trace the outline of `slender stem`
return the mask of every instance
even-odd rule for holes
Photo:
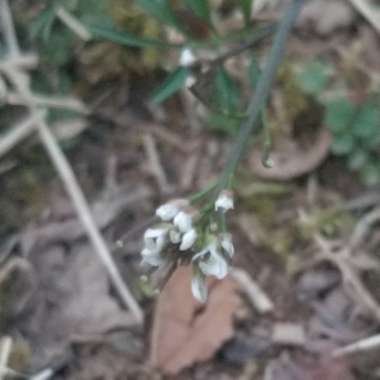
[[[219,190],[227,187],[231,179],[244,152],[251,133],[257,129],[260,124],[259,121],[261,110],[265,105],[271,89],[277,69],[281,61],[283,54],[286,41],[294,23],[298,15],[304,0],[293,0],[281,22],[278,27],[269,57],[268,63],[259,80],[253,96],[249,104],[247,112],[248,118],[242,123],[239,134],[230,155],[220,181]]]

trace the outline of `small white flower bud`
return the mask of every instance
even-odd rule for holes
[[[173,222],[176,227],[183,233],[185,233],[192,229],[192,216],[188,213],[184,211],[180,211],[175,217]]]
[[[150,250],[151,251],[159,253],[164,249],[168,239],[167,235],[169,230],[169,225],[163,225],[165,226],[160,226],[147,229],[144,235],[144,248],[146,248]]]
[[[185,199],[176,199],[162,205],[156,209],[156,215],[162,220],[168,222],[166,221],[171,221],[178,213],[181,209],[181,208],[187,206],[189,202]]]
[[[141,253],[142,259],[143,257],[142,263],[146,263],[152,266],[160,266],[163,262],[163,260],[159,253],[156,251],[151,250],[148,248],[144,248]]]
[[[226,253],[227,253],[230,258],[232,258],[235,252],[234,246],[232,240],[231,234],[227,233],[223,233],[225,234],[222,234],[220,242],[221,246]]]
[[[216,245],[211,244],[208,249],[209,253],[210,253],[208,257],[204,260],[199,261],[198,265],[202,272],[206,275],[210,275],[214,276],[219,279],[223,279],[227,275],[228,271],[228,265],[226,261],[222,255],[217,249]]]
[[[215,210],[218,211],[219,209],[223,211],[221,212],[226,212],[227,210],[235,208],[234,207],[234,203],[233,196],[231,192],[227,190],[223,190],[219,195],[215,203]]]
[[[181,244],[179,248],[181,251],[185,251],[191,248],[194,244],[197,239],[197,233],[195,229],[191,229],[183,235]]]
[[[171,231],[170,229],[169,236],[170,242],[174,244],[177,244],[181,242],[181,233],[176,229],[172,229]]]
[[[191,283],[191,287],[192,293],[195,299],[202,303],[205,303],[207,299],[207,295],[208,293],[206,279],[204,275],[198,269],[197,272],[193,275]]]
[[[196,78],[192,75],[190,75],[186,78],[185,83],[185,87],[188,88],[192,87],[196,82]]]
[[[179,61],[180,65],[185,67],[193,65],[196,61],[196,58],[190,48],[184,48],[181,53]]]

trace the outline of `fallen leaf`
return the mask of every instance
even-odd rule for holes
[[[32,254],[31,260],[39,279],[34,296],[33,305],[27,314],[17,316],[20,328],[33,347],[32,368],[43,366],[50,362],[55,355],[60,356],[67,350],[72,339],[90,336],[98,336],[116,328],[121,329],[130,326],[131,319],[128,313],[122,310],[116,299],[110,293],[110,287],[108,275],[104,266],[94,252],[91,246],[84,244],[78,244],[70,253],[60,246],[52,246]]]
[[[221,346],[234,335],[233,321],[235,312],[241,306],[241,300],[237,293],[238,286],[228,277],[221,281],[213,280],[209,282],[209,295],[207,304],[204,306],[195,300],[191,293],[191,267],[180,267],[175,271],[160,295],[157,304],[154,317],[151,341],[150,361],[153,366],[169,374],[176,374],[195,363],[205,361],[213,357]]]
[[[338,0],[317,0],[312,2],[308,2],[304,7],[301,13],[297,25],[305,29],[309,26],[312,31],[316,32],[321,35],[325,36],[337,31],[338,30],[344,28],[349,28],[353,23],[355,19],[355,12],[346,1]]]
[[[300,356],[299,357],[291,358],[286,355],[282,355],[281,357],[272,361],[266,369],[265,380],[318,380],[322,379],[327,380],[353,380],[353,377],[349,367],[349,363],[342,360],[325,360],[321,358]]]

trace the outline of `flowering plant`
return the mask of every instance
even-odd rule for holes
[[[192,292],[195,298],[202,302],[207,300],[207,289],[206,280],[207,276],[213,276],[221,280],[227,275],[229,262],[234,254],[234,248],[231,235],[226,230],[225,213],[233,207],[233,196],[231,192],[226,190],[221,191],[213,204],[209,204],[199,210],[199,206],[211,190],[201,194],[197,194],[192,200],[182,199],[171,200],[157,208],[156,212],[159,222],[144,232],[144,246],[141,252],[143,263],[155,268],[165,267],[176,262],[191,263],[193,268]]]

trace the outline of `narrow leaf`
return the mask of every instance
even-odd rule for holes
[[[179,67],[167,77],[163,83],[155,90],[152,96],[152,102],[157,103],[161,103],[182,88],[185,84],[186,80],[192,72],[188,68],[184,67]]]
[[[257,58],[255,54],[252,54],[250,62],[248,69],[248,77],[252,88],[255,88],[257,84],[259,78],[261,74],[261,72]]]
[[[232,114],[237,111],[239,102],[239,96],[238,89],[236,85],[228,73],[223,67],[218,67],[215,78],[215,83],[216,97],[218,105],[222,112],[228,114]]]
[[[244,17],[245,23],[248,24],[249,24],[251,16],[253,0],[239,0],[239,5]]]
[[[145,38],[138,36],[126,31],[118,31],[113,29],[101,27],[102,26],[89,25],[88,28],[95,38],[98,39],[106,40],[131,47],[139,47],[143,48],[150,47],[169,48],[176,47],[180,47],[180,45],[176,45],[155,39]]]
[[[205,21],[210,22],[210,10],[209,5],[207,0],[185,0],[186,5],[192,10],[194,14]]]
[[[170,25],[174,27],[179,28],[179,24],[173,11],[169,0],[136,0],[136,4],[147,14],[153,17],[166,24]]]

